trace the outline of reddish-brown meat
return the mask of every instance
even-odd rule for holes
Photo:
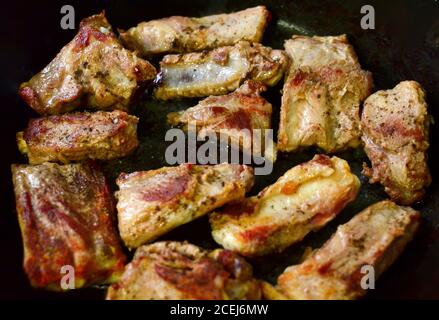
[[[338,227],[337,231],[328,241],[301,264],[287,268],[278,279],[278,287],[281,293],[290,299],[315,299],[319,300],[338,299],[357,299],[366,293],[364,285],[371,281],[361,281],[369,273],[374,271],[374,279],[378,278],[396,259],[413,236],[419,227],[420,219],[419,213],[408,207],[401,207],[390,201],[382,201],[366,208],[347,223]],[[265,293],[269,299],[272,292],[269,291]],[[362,270],[363,266],[369,268]],[[277,298],[275,294],[273,298]]]
[[[370,183],[380,182],[384,186],[386,191],[393,200],[401,204],[409,205],[421,200],[425,194],[425,188],[431,184],[431,178],[427,162],[427,152],[429,145],[428,137],[430,120],[425,99],[425,94],[420,84],[414,81],[403,81],[393,89],[379,91],[370,96],[365,102],[361,122],[363,134],[362,139],[365,145],[365,150],[372,164],[372,169],[365,166],[364,173],[370,177]]]
[[[117,39],[103,13],[84,19],[81,23],[78,33],[72,41],[64,47],[58,55],[42,71],[20,86],[19,94],[34,110],[41,114],[57,114],[67,112],[79,107],[100,109],[104,110],[115,109],[127,110],[137,89],[143,84],[153,79],[156,73],[155,68],[148,62],[138,57],[130,51],[123,48]]]
[[[346,161],[336,157],[330,158],[324,155],[316,155],[312,160],[294,167],[285,173],[277,182],[261,191],[257,196],[246,198],[228,205],[210,215],[210,220],[213,238],[226,249],[232,250],[246,256],[257,256],[282,251],[287,247],[301,240],[309,233],[321,228],[338,215],[347,204],[354,200],[358,192],[360,185],[358,178],[351,173],[349,165]]]
[[[274,143],[271,139],[266,138],[267,131],[271,126],[272,105],[259,94],[266,90],[266,86],[253,80],[248,80],[243,85],[233,92],[227,95],[219,96],[211,96],[201,101],[195,106],[183,111],[169,114],[168,121],[172,124],[183,124],[186,126],[193,125],[197,130],[198,136],[203,138],[212,133],[230,138],[232,145],[241,147],[245,151],[251,154],[252,152],[258,155],[263,155],[273,163],[276,158],[276,151]]]
[[[22,234],[24,250],[24,268],[33,286],[42,287],[53,290],[61,290],[60,283],[62,277],[61,268],[68,265],[74,267],[75,288],[96,284],[114,282],[123,271],[125,260],[114,225],[115,213],[113,199],[102,172],[93,162],[80,164],[61,165],[50,163],[35,166],[27,165],[12,165],[12,172],[15,191],[17,212]]]
[[[45,162],[58,162],[67,163],[71,161],[90,159],[106,160],[126,156],[138,146],[137,133],[137,118],[119,110],[109,112],[100,111],[93,113],[78,113],[52,116],[30,120],[27,128],[22,132],[17,133],[17,141],[20,151],[27,155],[31,164],[37,164]]]
[[[113,300],[132,300],[169,299],[175,300],[188,299],[218,300],[223,299],[261,299],[260,283],[252,277],[252,267],[242,258],[230,251],[218,249],[211,252],[203,250],[196,246],[187,243],[171,242],[158,242],[147,246],[143,246],[137,249],[133,261],[128,264],[120,281],[109,288],[106,299]]]

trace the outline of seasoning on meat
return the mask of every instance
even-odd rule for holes
[[[131,28],[127,31],[121,31],[120,36],[125,46],[132,50],[136,50],[143,56],[148,56],[153,54],[174,53],[184,53],[216,48],[222,46],[233,45],[241,40],[245,40],[253,42],[260,42],[262,38],[264,30],[268,22],[270,15],[269,11],[263,5],[228,14],[221,14],[208,16],[199,18],[195,18],[176,16],[140,23],[135,27]]]
[[[79,108],[88,108],[106,110],[118,109],[127,110],[135,94],[141,86],[153,80],[156,74],[155,68],[148,62],[138,57],[132,52],[123,48],[112,31],[110,25],[103,13],[86,18],[81,23],[78,33],[72,41],[64,47],[56,57],[42,71],[20,86],[19,93],[25,102],[40,114],[55,114],[64,113]]]
[[[271,126],[272,105],[259,94],[266,90],[266,86],[255,81],[251,80],[247,80],[243,85],[233,92],[227,95],[219,96],[211,96],[201,101],[195,106],[179,112],[171,113],[168,116],[168,122],[174,125],[183,124],[187,127],[193,124],[197,131],[199,137],[204,138],[211,133],[220,134],[230,139],[233,145],[241,146],[242,150],[250,154],[263,155],[273,163],[276,158],[276,154],[275,143],[270,139],[268,142],[266,138],[267,131]],[[259,132],[255,135],[255,130]],[[259,138],[259,142],[254,140]]]
[[[199,97],[225,94],[236,89],[247,79],[258,81],[269,86],[275,85],[283,75],[288,63],[287,55],[282,50],[274,50],[256,43],[241,41],[235,45],[222,47],[209,51],[165,56],[160,63],[159,83],[155,91],[156,98],[163,100],[186,97]]]
[[[104,177],[98,166],[92,162],[78,164],[60,165],[52,163],[47,163],[39,165],[12,165],[12,170],[18,218],[22,234],[24,250],[24,267],[32,286],[55,290],[66,289],[61,287],[61,279],[65,274],[61,272],[64,266],[73,266],[75,288],[96,284],[111,283],[117,280],[119,276],[123,271],[125,260],[114,225],[115,219],[114,201]]]
[[[362,114],[361,126],[363,133],[362,139],[364,143],[366,152],[372,164],[372,168],[364,167],[364,174],[368,176],[371,183],[379,182],[384,186],[386,191],[395,202],[405,205],[410,205],[422,199],[425,194],[425,188],[431,184],[431,178],[427,162],[427,150],[429,146],[429,130],[430,118],[427,112],[427,105],[425,99],[425,94],[421,86],[416,81],[403,81],[393,89],[379,91],[370,96],[365,102]]]
[[[278,278],[278,290],[289,299],[312,300],[330,300],[355,299],[364,295],[367,291],[361,286],[362,280],[368,273],[361,269],[365,266],[373,267],[374,279],[378,278],[398,257],[406,245],[413,237],[418,228],[420,221],[420,213],[408,207],[401,207],[390,201],[385,200],[370,206],[357,215],[346,224],[339,226],[335,234],[320,248],[301,264],[288,267]]]
[[[354,50],[344,35],[333,37],[317,37],[295,36],[285,42],[285,49],[291,60],[291,66],[283,90],[279,131],[278,136],[278,147],[279,151],[292,152],[307,147],[316,146],[328,153],[332,153],[350,148],[354,148],[360,146],[360,105],[371,92],[372,82],[371,72],[362,70]]]
[[[175,167],[164,167],[160,169],[120,175],[117,181],[120,190],[116,194],[118,201],[117,205],[120,235],[122,239],[129,248],[135,248],[155,239],[176,227],[191,221],[221,206],[230,201],[242,199],[253,184],[253,172],[252,168],[242,165],[224,163],[214,166],[185,164]]]
[[[29,157],[29,164],[39,164],[45,162],[60,162],[65,163],[88,159],[108,160],[125,156],[132,152],[138,145],[137,134],[137,118],[119,110],[109,112],[100,111],[93,113],[78,113],[52,116],[30,120],[27,128],[22,132],[17,133],[17,143],[21,152]]]
[[[310,232],[318,230],[338,215],[347,204],[354,200],[359,190],[360,183],[357,177],[351,173],[348,163],[344,160],[336,157],[330,158],[324,155],[316,155],[312,160],[292,168],[288,171],[274,184],[266,188],[257,195],[230,204],[210,215],[213,239],[225,248],[239,253],[246,256],[258,256],[281,251],[287,247],[301,240]]]
[[[261,291],[259,282],[253,278],[251,266],[242,258],[230,251],[218,249],[209,252],[191,244],[175,242],[158,242],[150,245],[143,246],[137,249],[133,260],[127,266],[119,282],[110,287],[107,294],[107,300],[184,300],[188,299],[221,300],[260,299]]]

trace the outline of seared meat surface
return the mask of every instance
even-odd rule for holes
[[[136,251],[133,261],[127,265],[124,273],[118,283],[111,286],[107,294],[107,300],[148,300],[152,299],[171,300],[201,299],[205,300],[240,299],[260,299],[261,293],[259,282],[253,278],[251,266],[242,258],[230,251],[218,249],[211,252],[206,251],[192,244],[175,242],[158,242],[153,244],[140,247]]]
[[[275,85],[281,78],[288,64],[288,60],[284,52],[280,50],[274,50],[256,43],[252,43],[245,41],[241,41],[235,45],[222,47],[209,51],[165,56],[160,63],[161,68],[159,76],[160,83],[155,92],[156,98],[164,100],[183,97],[200,97],[212,95],[220,95],[236,89],[248,78],[270,86]]]
[[[347,36],[293,36],[285,41],[283,51],[260,44],[271,16],[264,4],[240,11],[199,17],[174,16],[143,22],[116,35],[103,12],[81,20],[75,35],[43,69],[35,70],[18,89],[19,97],[39,114],[15,135],[18,148],[30,164],[13,164],[11,168],[17,215],[23,244],[23,268],[33,288],[57,291],[69,290],[65,286],[66,270],[75,289],[93,287],[106,290],[106,300],[350,300],[362,298],[368,291],[366,285],[378,278],[395,262],[419,229],[422,214],[408,206],[423,200],[432,179],[428,165],[429,132],[433,119],[429,114],[424,89],[415,81],[402,81],[392,89],[372,93],[373,84],[372,73],[363,69]],[[181,127],[193,138],[197,134],[197,161],[200,165],[190,163],[150,170],[152,162],[140,171],[132,172],[134,158],[154,150],[154,146],[146,146],[132,154],[139,145],[137,134],[138,118],[129,114],[132,105],[142,94],[157,101],[155,108],[136,112],[157,118],[157,107],[172,99],[197,98],[190,108],[167,114],[168,125]],[[371,163],[363,165],[363,172],[371,184],[381,183],[390,199],[370,205],[344,224],[318,249],[307,247],[300,261],[290,256],[288,266],[273,283],[256,279],[247,258],[263,264],[283,252],[276,260],[285,262],[290,246],[297,245],[349,211],[362,185],[346,161],[336,156],[348,157],[357,173],[358,155],[348,156],[345,152],[363,146]],[[289,168],[278,180],[255,195],[245,197],[255,182],[254,174],[270,174],[278,152],[300,152],[307,148],[318,151],[311,160]],[[184,242],[162,241],[180,236],[170,232],[203,216],[208,218],[213,239],[221,249],[206,249]],[[116,170],[118,190],[113,194],[98,163],[115,159],[105,170]],[[282,35],[286,29],[298,29],[280,14],[274,34]],[[280,114],[277,144],[272,137],[272,108]],[[149,134],[156,135],[164,126],[156,126],[153,119],[145,120],[139,127],[153,127]],[[283,78],[279,111],[272,92]],[[217,165],[201,165],[219,156],[224,163]],[[273,279],[264,266],[255,274]],[[225,158],[225,137],[228,141],[228,151],[240,149]],[[189,163],[194,153],[189,141]],[[221,142],[221,148],[212,143],[215,137]],[[181,110],[182,101],[170,109]],[[129,264],[124,251],[131,251],[130,260]],[[231,164],[241,161],[250,165]]]
[[[377,91],[366,100],[362,114],[361,126],[363,133],[362,139],[364,143],[366,152],[372,164],[372,169],[365,166],[364,172],[369,178],[371,183],[379,182],[384,186],[385,190],[394,201],[400,204],[409,205],[421,200],[425,194],[425,189],[432,182],[427,162],[427,155],[430,117],[428,116],[424,90],[416,81],[404,81],[391,90]]]
[[[348,148],[354,148],[360,146],[360,104],[371,92],[372,78],[370,73],[362,70],[355,53],[345,35],[333,37],[317,37],[295,36],[285,42],[285,49],[291,60],[291,66],[283,90],[279,131],[278,138],[278,147],[280,151],[296,151],[302,147],[317,146],[330,154]]]
[[[106,160],[126,156],[138,146],[137,133],[136,133],[138,118],[118,110],[110,112],[99,111],[94,113],[78,113],[52,116],[30,120],[28,126],[24,131],[17,134],[17,141],[20,151],[28,156],[30,164],[39,164],[45,162],[60,162],[65,163],[88,159],[95,159]]]
[[[197,129],[197,133],[200,138],[204,138],[211,133],[228,137],[233,145],[239,146],[245,151],[250,154],[253,152],[258,155],[264,155],[264,149],[266,158],[273,162],[276,157],[274,142],[265,138],[266,132],[271,126],[272,105],[259,94],[267,89],[265,85],[248,79],[243,85],[233,92],[227,95],[219,96],[211,96],[201,101],[195,106],[179,112],[171,113],[168,116],[168,122],[174,125],[183,124],[186,126],[192,125]]]
[[[231,164],[224,164],[209,166],[183,164],[176,167],[166,167],[156,170],[136,172],[129,174],[121,174],[117,180],[117,184],[120,189],[116,194],[118,201],[117,205],[120,235],[125,243],[129,248],[135,248],[145,243],[150,242],[176,227],[191,221],[221,206],[230,201],[241,199],[253,184],[253,170],[247,166]]]
[[[417,230],[420,222],[420,216],[418,212],[408,207],[401,207],[390,201],[382,201],[368,207],[344,225],[339,226],[336,232],[325,244],[302,263],[286,269],[278,279],[278,287],[281,293],[290,299],[315,299],[319,300],[354,299],[361,297],[367,291],[361,287],[362,278],[368,273],[362,270],[363,265],[373,267],[375,279],[379,277],[398,257]]]
[[[18,217],[22,235],[24,250],[24,268],[33,286],[54,290],[61,290],[60,282],[63,276],[61,268],[68,265],[74,268],[75,289],[89,285],[115,282],[123,271],[125,260],[114,225],[115,215],[114,202],[102,172],[95,163],[89,163],[62,165],[47,163],[33,166],[29,165],[12,165],[12,171]]]
[[[351,173],[347,162],[337,157],[330,158],[323,155],[316,155],[312,160],[292,168],[288,171],[274,184],[266,188],[257,195],[229,204],[222,209],[210,215],[213,239],[225,248],[239,253],[246,256],[258,256],[281,251],[287,247],[301,240],[310,232],[318,230],[330,221],[350,202],[354,200],[359,190],[360,183],[357,177]]]
[[[143,22],[125,32],[121,31],[120,36],[125,46],[133,50],[136,50],[144,56],[163,53],[184,53],[209,49],[213,49],[222,46],[233,45],[241,40],[245,40],[253,42],[260,42],[261,40],[270,15],[269,11],[263,6],[256,7],[228,14],[220,14],[198,18],[194,18],[178,16]]]
[[[117,39],[103,13],[86,18],[81,23],[78,33],[72,41],[64,47],[56,57],[42,71],[20,86],[19,93],[23,100],[40,114],[57,114],[67,112],[82,107],[106,110],[111,109],[127,110],[130,103],[135,93],[140,86],[154,79],[156,72],[155,68],[147,61],[137,57],[135,53],[123,48]]]

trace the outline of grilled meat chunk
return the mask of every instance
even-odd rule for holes
[[[124,269],[125,257],[121,248],[117,234],[113,224],[115,217],[114,202],[102,172],[95,163],[89,163],[62,165],[47,163],[33,166],[29,165],[12,165],[13,180],[15,191],[17,213],[22,234],[24,249],[24,268],[33,286],[54,290],[61,290],[61,280],[64,275],[61,268],[65,266],[72,266],[74,270],[75,288],[94,284],[111,283],[118,279]]]
[[[158,242],[153,244],[140,247],[136,251],[133,261],[127,265],[124,273],[119,282],[110,287],[107,294],[107,300],[144,300],[157,299],[164,300],[201,299],[205,300],[234,299],[260,299],[261,291],[259,282],[253,278],[251,266],[242,258],[230,251],[218,249],[211,252],[206,251],[192,244],[175,242]]]
[[[184,53],[209,49],[213,49],[222,46],[233,45],[241,40],[245,40],[255,42],[260,42],[261,40],[270,15],[269,11],[263,6],[256,7],[228,14],[221,14],[197,18],[177,16],[145,22],[143,22],[125,32],[121,31],[120,36],[125,46],[133,50],[136,50],[145,57],[153,54],[174,53]]]
[[[413,236],[418,228],[420,220],[419,213],[408,207],[400,207],[390,201],[382,201],[366,208],[347,223],[338,227],[337,231],[325,244],[301,264],[289,267],[284,272],[278,279],[278,287],[283,294],[290,299],[312,299],[325,300],[356,299],[367,293],[361,285],[362,278],[368,273],[362,270],[363,266],[373,267],[375,279],[385,271],[396,259]]]
[[[104,110],[113,109],[127,110],[130,103],[135,93],[140,86],[154,79],[156,72],[155,68],[148,62],[139,58],[132,52],[123,48],[116,38],[105,16],[101,13],[87,18],[82,21],[78,33],[72,41],[64,47],[58,55],[39,73],[28,82],[24,83],[20,86],[19,93],[23,100],[40,114],[57,114],[71,111],[80,107],[87,107]]]
[[[87,159],[95,159],[106,160],[126,156],[138,146],[137,134],[136,132],[138,119],[122,111],[117,110],[110,112],[99,111],[94,113],[80,113],[60,115],[55,115],[43,118],[31,119],[28,126],[24,131],[17,134],[17,141],[20,151],[28,156],[30,164],[39,164],[45,162],[60,162],[65,163]]]
[[[242,41],[235,45],[222,47],[209,51],[165,56],[160,64],[161,68],[158,78],[159,85],[155,90],[156,98],[164,100],[183,97],[200,97],[212,95],[220,95],[237,89],[246,78],[261,82],[270,86],[275,85],[281,78],[289,62],[283,51],[270,49],[257,43]]]
[[[295,36],[285,42],[285,49],[291,60],[291,67],[283,89],[280,123],[278,137],[278,147],[280,151],[295,151],[303,147],[316,146],[329,153],[340,151],[350,147],[354,148],[360,146],[360,104],[371,92],[372,78],[370,73],[362,70],[355,53],[345,35],[334,37],[317,37]]]
[[[191,221],[221,206],[230,201],[241,199],[253,184],[253,170],[247,166],[231,164],[223,164],[211,166],[206,166],[185,164],[175,167],[166,167],[156,170],[136,172],[129,174],[121,174],[116,181],[120,189],[116,194],[118,201],[117,205],[120,235],[125,243],[129,248],[135,248],[153,240],[178,226]]]
[[[183,124],[187,127],[193,126],[197,131],[198,137],[203,138],[212,133],[224,136],[230,139],[232,145],[239,146],[246,152],[250,154],[253,153],[259,156],[265,155],[273,163],[276,157],[275,143],[266,137],[267,131],[271,126],[272,105],[259,94],[266,90],[266,86],[252,80],[247,80],[243,85],[233,92],[227,95],[219,96],[211,96],[199,102],[199,104],[186,110],[168,114],[168,122],[174,125]]]
[[[364,174],[368,176],[371,183],[379,182],[384,186],[385,190],[395,202],[405,205],[409,205],[421,200],[425,194],[425,189],[432,182],[427,162],[427,155],[430,118],[427,113],[427,105],[425,101],[425,94],[419,83],[412,81],[403,81],[393,89],[376,92],[366,100],[362,114],[361,126],[363,133],[362,139],[365,145],[365,150],[372,164],[372,168],[364,167]]]
[[[360,183],[357,177],[351,173],[347,162],[337,157],[330,158],[324,155],[316,155],[312,160],[295,167],[286,172],[276,183],[266,188],[256,196],[244,199],[228,205],[220,211],[214,212],[210,217],[213,239],[227,249],[234,251],[246,256],[258,256],[281,251],[287,247],[303,239],[309,232],[318,230],[331,220],[350,202],[355,199],[360,187]]]

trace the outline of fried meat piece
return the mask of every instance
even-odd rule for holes
[[[318,230],[330,221],[350,202],[354,200],[359,190],[360,183],[357,177],[351,173],[347,162],[337,157],[330,158],[324,155],[316,155],[313,159],[289,170],[274,184],[266,188],[257,195],[229,204],[219,211],[210,214],[210,221],[214,240],[225,248],[239,253],[245,256],[258,256],[281,251],[287,247],[301,240],[310,232]]]
[[[281,293],[290,299],[308,299],[327,300],[355,299],[364,295],[367,291],[363,288],[367,281],[362,278],[374,271],[374,279],[378,278],[398,257],[406,245],[413,237],[418,228],[420,221],[420,216],[418,212],[408,207],[401,207],[390,201],[385,200],[370,206],[357,215],[346,224],[339,226],[335,234],[320,248],[301,264],[288,267],[278,279],[278,287]]]
[[[362,70],[355,53],[345,35],[334,37],[317,37],[295,36],[285,42],[285,49],[291,60],[291,67],[283,89],[280,123],[278,137],[278,147],[280,151],[291,152],[305,147],[316,146],[329,153],[333,153],[349,148],[354,148],[360,146],[360,104],[371,92],[372,78],[370,73]]]
[[[129,174],[121,174],[116,181],[120,189],[116,194],[118,201],[117,205],[120,236],[129,248],[135,248],[155,239],[178,226],[189,222],[221,206],[230,201],[241,199],[253,184],[253,168],[242,165],[228,164],[224,164],[209,166],[185,164],[175,167],[166,167],[156,170],[137,172]]]
[[[362,114],[361,126],[363,134],[362,139],[364,143],[366,152],[372,164],[372,169],[365,166],[364,172],[369,178],[371,183],[379,182],[384,186],[385,190],[394,201],[404,205],[409,205],[421,200],[425,194],[425,188],[431,184],[431,178],[427,162],[427,150],[429,146],[429,128],[430,118],[427,112],[427,105],[425,99],[425,94],[421,86],[416,81],[403,81],[391,90],[377,91],[366,100]]]
[[[24,245],[24,268],[33,286],[54,290],[66,289],[61,286],[61,281],[66,271],[61,268],[68,266],[73,267],[74,272],[75,288],[79,288],[87,285],[109,283],[116,281],[124,269],[125,258],[114,225],[115,216],[114,201],[102,173],[96,164],[90,163],[62,165],[47,163],[39,165],[12,165],[12,170],[16,201],[16,207]]]
[[[137,57],[133,52],[123,48],[118,41],[103,13],[86,18],[81,22],[79,32],[42,71],[20,86],[19,93],[25,102],[40,114],[56,114],[68,112],[78,108],[89,108],[105,110],[114,109],[127,110],[130,103],[139,87],[153,80],[156,74],[155,68],[147,61]]]
[[[209,252],[191,244],[175,242],[158,242],[150,245],[143,246],[137,249],[133,261],[126,268],[119,282],[110,287],[107,294],[107,300],[148,300],[152,299],[181,300],[191,299],[216,300],[260,299],[261,295],[260,283],[252,277],[252,267],[242,258],[230,251],[218,249]]]
[[[274,50],[256,43],[241,41],[235,45],[222,47],[209,51],[165,56],[160,64],[161,68],[158,78],[159,85],[155,90],[155,97],[162,100],[185,97],[199,97],[225,94],[236,89],[247,79],[258,81],[269,86],[275,85],[281,78],[288,64],[288,58],[282,50]]]
[[[60,162],[65,163],[88,159],[106,160],[126,156],[138,146],[137,133],[137,118],[119,110],[109,112],[100,111],[93,113],[78,113],[52,116],[30,120],[27,128],[22,132],[17,133],[17,141],[20,151],[28,156],[30,164],[39,164],[45,162]]]
[[[168,116],[168,122],[174,125],[184,124],[186,128],[192,125],[196,128],[198,137],[203,138],[212,133],[218,136],[221,135],[230,139],[232,145],[240,146],[245,151],[250,154],[263,155],[274,163],[276,156],[275,145],[273,141],[266,136],[267,130],[271,128],[271,123],[272,105],[259,94],[266,90],[266,86],[252,80],[247,80],[243,85],[233,92],[227,95],[219,96],[211,96],[201,101],[195,106],[179,112],[171,113]]]
[[[233,45],[241,40],[245,40],[253,42],[260,42],[261,40],[270,15],[269,11],[263,5],[228,14],[221,14],[197,18],[177,16],[144,22],[139,23],[136,27],[130,28],[127,32],[121,31],[120,36],[125,46],[133,50],[137,50],[142,56],[148,56],[153,54],[172,53],[185,53],[209,49],[213,49],[222,46]]]

